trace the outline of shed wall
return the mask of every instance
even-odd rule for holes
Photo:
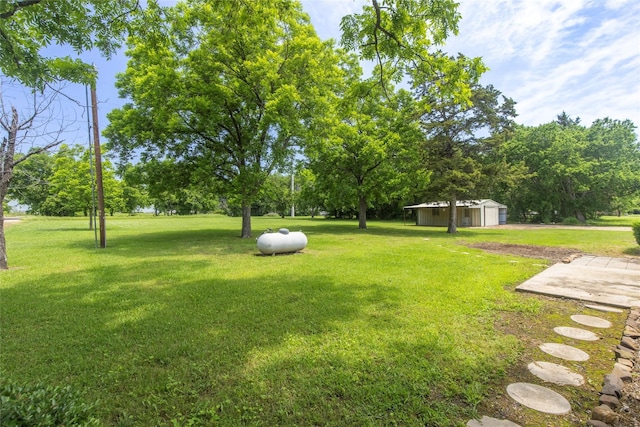
[[[500,224],[500,209],[497,207],[485,207],[475,208],[457,207],[457,227],[473,227],[492,226]],[[416,225],[427,226],[448,226],[449,212],[449,208],[420,208],[416,210]]]
[[[449,214],[449,207],[445,208],[421,208],[416,210],[416,225],[427,226],[448,226]],[[476,226],[475,224],[480,224],[480,214],[479,209],[470,209],[462,207],[457,207],[457,227]]]
[[[499,208],[497,207],[485,207],[484,210],[485,217],[483,223],[478,226],[490,226],[499,225]]]

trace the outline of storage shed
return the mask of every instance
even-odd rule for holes
[[[457,213],[457,227],[479,227],[506,224],[507,220],[507,206],[490,199],[457,201],[456,205]],[[416,225],[429,226],[448,226],[449,214],[449,202],[440,201],[436,202],[425,203],[404,207],[405,213],[408,209],[416,213]]]

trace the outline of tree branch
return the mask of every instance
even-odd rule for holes
[[[6,19],[12,16],[20,9],[28,7],[42,2],[42,0],[23,0],[16,2],[13,6],[13,8],[8,11],[1,14],[0,15],[0,19]]]

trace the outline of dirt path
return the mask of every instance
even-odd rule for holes
[[[579,250],[563,247],[550,247],[519,244],[513,244],[493,242],[480,242],[471,244],[464,243],[465,246],[481,249],[492,253],[514,255],[532,258],[544,259],[556,262],[569,262],[584,253]]]

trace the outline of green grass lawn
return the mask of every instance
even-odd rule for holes
[[[588,222],[593,225],[618,226],[631,226],[635,222],[640,222],[640,215],[634,215],[610,216],[602,216],[596,220]]]
[[[176,217],[107,217],[107,249],[96,249],[86,218],[32,218],[6,228],[10,271],[0,272],[0,375],[16,383],[70,386],[82,392],[87,403],[97,401],[93,411],[104,425],[222,425],[303,425],[360,426],[405,425],[458,426],[477,414],[477,406],[523,352],[523,344],[514,336],[497,330],[493,320],[505,313],[537,314],[543,306],[539,300],[512,292],[516,285],[545,268],[540,260],[490,254],[465,247],[461,242],[490,241],[572,247],[586,252],[619,255],[637,248],[631,233],[609,231],[462,229],[456,237],[445,234],[444,229],[411,226],[395,222],[370,222],[368,230],[357,230],[357,222],[302,218],[253,218],[254,237],[267,228],[285,227],[306,232],[310,243],[301,255],[259,256],[254,239],[239,239],[240,219],[217,216]]]

